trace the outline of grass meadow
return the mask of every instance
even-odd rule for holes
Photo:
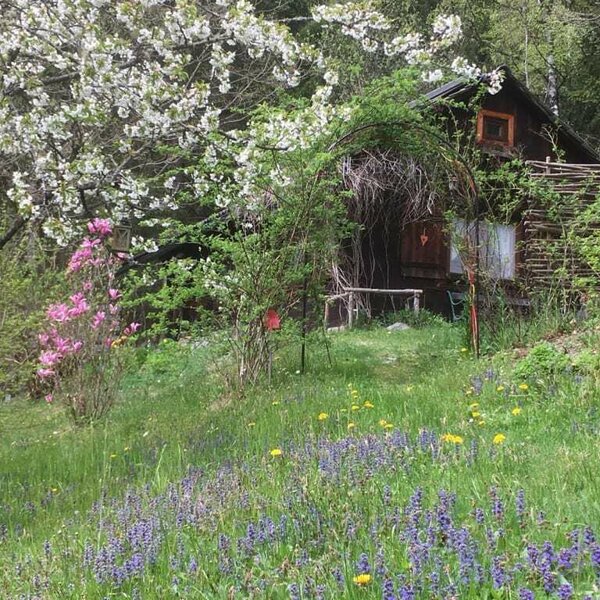
[[[238,398],[223,391],[210,348],[195,349],[168,344],[138,357],[129,370],[118,405],[105,420],[87,428],[73,426],[60,407],[14,401],[0,406],[0,597],[20,599],[186,598],[361,599],[600,598],[600,401],[594,372],[568,371],[552,377],[515,377],[510,353],[477,361],[463,349],[459,327],[439,325],[390,333],[381,328],[331,335],[330,355],[317,343],[309,345],[307,374],[299,375],[297,349],[276,356],[273,380]]]

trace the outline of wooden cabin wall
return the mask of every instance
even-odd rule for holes
[[[360,285],[366,287],[393,289],[423,289],[422,307],[437,313],[449,315],[449,307],[446,291],[448,284],[449,245],[445,235],[443,222],[439,219],[431,221],[422,221],[409,224],[402,229],[401,224],[380,223],[364,234],[362,242],[362,249],[367,277]],[[404,300],[398,297],[389,297],[381,295],[373,295],[370,300],[372,309],[376,313],[396,310],[404,307]]]
[[[553,161],[557,159],[556,153],[545,129],[550,126],[554,131],[557,144],[562,154],[562,160],[571,163],[590,163],[590,157],[567,136],[554,126],[550,125],[548,118],[536,105],[522,95],[518,88],[508,80],[501,90],[495,95],[486,95],[482,103],[481,108],[492,111],[514,115],[515,119],[515,147],[519,156],[526,160],[537,160],[544,161],[549,155]],[[468,121],[461,119],[462,123],[467,126]],[[466,96],[463,100],[469,100]]]
[[[499,154],[507,157],[518,156],[525,160],[537,160],[544,161],[549,156],[553,161],[559,159],[545,129],[550,128],[560,151],[562,161],[569,163],[596,164],[596,160],[569,136],[550,122],[547,115],[536,104],[526,97],[516,84],[508,80],[496,95],[487,94],[481,103],[480,108],[491,111],[513,115],[515,119],[515,129],[514,148],[504,153],[491,150],[491,154]],[[455,132],[454,123],[461,129],[472,132],[475,138],[474,123],[475,113],[459,106],[451,109],[453,120],[448,123],[448,132],[451,136]],[[472,89],[467,89],[452,97],[452,101],[467,106],[473,101],[475,93]],[[443,114],[447,109],[446,105],[441,104],[436,108]]]

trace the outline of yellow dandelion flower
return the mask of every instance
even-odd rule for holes
[[[379,421],[379,425],[383,427],[387,424],[387,421],[384,419],[380,419]]]
[[[481,415],[481,413],[477,411],[473,411],[475,412],[472,412],[472,417],[475,418],[479,418]]]
[[[518,416],[522,411],[523,410],[519,407],[514,407],[511,412],[514,416]]]
[[[505,386],[503,385],[498,385],[496,389],[497,392],[501,392],[505,390]]]
[[[467,390],[466,390],[465,394],[469,396],[473,394],[473,389],[471,388]]]
[[[351,393],[352,398],[354,399],[358,398],[359,394],[358,390],[354,389],[352,389],[350,393]]]
[[[280,404],[280,402],[278,401],[273,401],[272,404],[274,406],[276,406]]]
[[[124,452],[128,452],[130,449],[131,448],[127,446],[124,448]]]
[[[374,406],[375,405],[370,402],[371,401],[367,401],[362,405],[366,408],[373,408]]]
[[[349,422],[347,426],[347,429],[350,430],[354,429],[356,425],[354,424],[356,423],[350,422]]]
[[[495,435],[493,439],[493,444],[498,445],[499,445],[505,442],[506,438],[505,434],[499,433]]]
[[[388,422],[384,426],[385,429],[389,429],[388,430],[393,428],[394,426],[393,424]]]
[[[282,455],[283,453],[281,449],[279,448],[275,448],[270,451],[270,455],[273,457],[278,457]]]
[[[110,458],[113,459],[117,457],[117,454],[114,454],[114,453],[110,455]]]
[[[363,573],[363,574],[358,575],[353,578],[353,582],[357,585],[366,585],[370,583],[372,579],[371,575],[367,573]]]
[[[468,352],[468,348],[466,347],[462,347],[460,350],[461,353],[466,353]]]
[[[54,487],[52,489],[51,487],[51,491],[52,493],[56,493],[58,492],[58,488]]]
[[[360,406],[355,404],[354,403],[351,407],[352,412],[353,411],[356,411],[360,409]]]
[[[527,391],[529,388],[528,384],[526,383],[522,383],[518,385],[519,389],[523,391]]]
[[[328,419],[329,415],[327,413],[323,412],[320,412],[317,418],[319,421],[323,421],[327,419]]]
[[[461,436],[447,433],[441,436],[441,439],[443,442],[457,444],[463,444],[464,440]]]
[[[480,420],[479,422],[478,420],[478,425],[481,426],[482,426],[486,423],[485,422],[484,420]]]
[[[250,422],[246,425],[249,427],[253,427],[257,424],[254,422]]]

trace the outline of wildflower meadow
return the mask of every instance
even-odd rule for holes
[[[568,372],[551,381],[513,379],[508,360],[477,361],[461,350],[459,330],[447,324],[390,334],[384,329],[340,334],[333,339],[332,366],[318,345],[310,356],[311,376],[296,374],[294,354],[279,356],[279,370],[271,385],[257,389],[243,400],[225,400],[212,371],[212,351],[167,344],[127,376],[123,399],[105,421],[89,429],[66,424],[57,404],[27,408],[3,409],[2,478],[0,557],[3,598],[383,598],[387,600],[421,598],[597,598],[600,555],[598,448],[598,403],[593,376]]]

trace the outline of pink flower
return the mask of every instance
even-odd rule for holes
[[[90,309],[89,305],[83,293],[79,292],[70,297],[70,299],[73,304],[73,308],[69,309],[69,317],[76,317],[84,313]]]
[[[58,303],[50,306],[47,311],[47,316],[50,320],[55,321],[60,323],[68,321],[70,318],[69,311],[69,307],[63,303]]]
[[[72,344],[71,349],[73,353],[75,353],[79,351],[83,346],[83,342],[80,340],[75,340]]]
[[[94,238],[92,239],[85,237],[81,243],[79,247],[88,250],[92,250],[96,247],[100,245],[102,242],[100,238]]]
[[[82,246],[74,252],[70,259],[68,266],[68,272],[77,272],[82,268],[92,259],[93,253],[91,247],[85,247],[82,243]]]
[[[92,291],[93,289],[93,282],[89,280],[87,281],[85,281],[82,286],[83,290],[88,293]]]
[[[52,367],[58,362],[59,362],[62,357],[60,353],[51,350],[47,350],[42,352],[39,358],[39,361],[42,366],[48,368]]]
[[[123,334],[127,336],[131,335],[137,331],[141,326],[141,324],[136,322],[132,322],[124,329]]]
[[[98,311],[93,317],[91,325],[93,329],[98,329],[105,319],[107,314],[103,311]]]
[[[45,397],[45,401],[50,404],[53,402],[53,395],[51,394],[47,394]]]
[[[37,376],[42,379],[48,378],[53,376],[55,375],[55,371],[51,369],[47,368],[42,368],[37,371]]]
[[[116,300],[120,298],[121,296],[121,294],[118,289],[111,288],[108,290],[108,294],[111,300]]]
[[[118,313],[119,309],[120,308],[116,305],[110,304],[109,307],[109,311],[111,315],[114,315]]]
[[[74,306],[79,307],[85,307],[81,309],[86,311],[89,307],[85,296],[82,292],[77,292],[77,293],[69,297]]]
[[[50,341],[50,337],[48,333],[40,333],[38,336],[38,340],[40,344],[42,347],[46,347]]]
[[[112,232],[112,227],[110,221],[107,219],[94,218],[87,226],[88,230],[91,234],[95,234],[100,236],[105,237],[109,236]]]
[[[52,342],[57,352],[64,356],[65,355],[71,352],[72,348],[71,340],[64,338],[60,336],[54,331],[54,336]]]

